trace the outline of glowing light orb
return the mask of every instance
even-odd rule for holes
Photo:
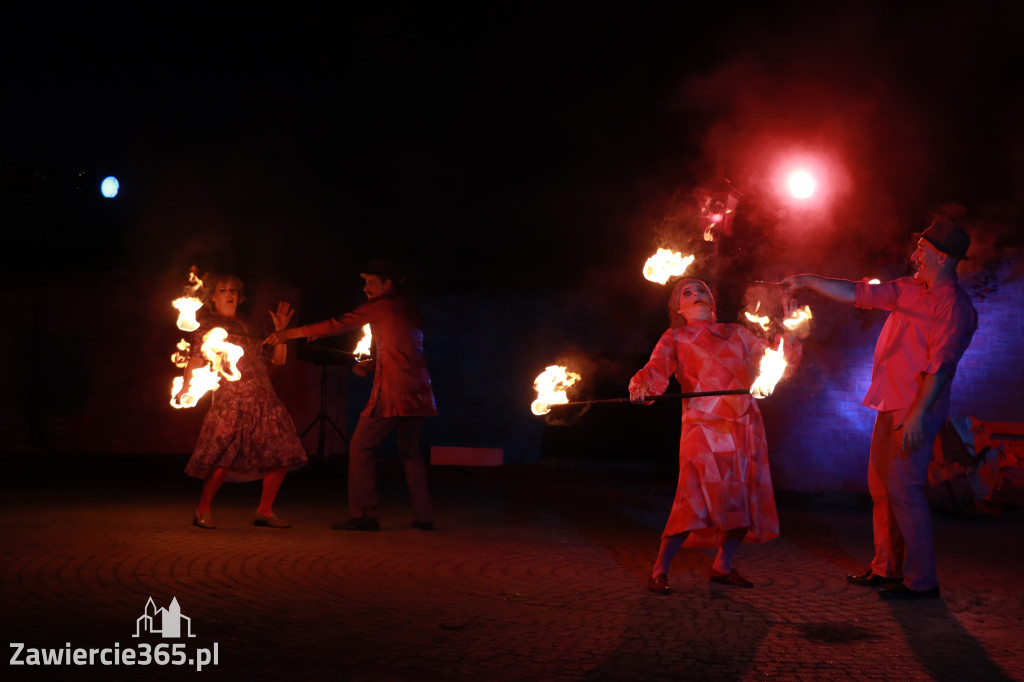
[[[119,182],[114,176],[108,176],[101,181],[100,190],[103,196],[108,199],[116,197],[119,191]]]
[[[816,187],[816,183],[813,177],[805,171],[797,171],[789,175],[787,182],[788,187],[793,196],[799,199],[803,199],[807,198],[813,194]]]

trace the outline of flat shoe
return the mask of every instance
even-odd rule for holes
[[[351,518],[345,522],[340,522],[332,524],[332,530],[359,531],[380,531],[380,526],[379,519],[364,516]]]
[[[647,586],[649,591],[660,594],[666,595],[671,593],[671,588],[666,574],[659,574],[655,576],[648,576]]]
[[[747,588],[751,588],[755,585],[750,581],[744,578],[733,568],[728,574],[718,574],[712,573],[710,577],[710,582],[732,586]]]
[[[195,526],[205,529],[215,529],[216,527],[213,522],[211,513],[200,514],[198,511],[195,511],[192,523]]]
[[[916,590],[909,588],[902,583],[879,589],[879,594],[883,599],[898,600],[909,600],[937,598],[941,595],[938,587],[927,590]]]
[[[273,514],[267,515],[257,512],[254,519],[253,524],[256,526],[276,528],[290,528],[290,524]]]
[[[871,587],[880,586],[889,586],[903,583],[901,578],[887,577],[874,574],[870,568],[863,573],[856,575],[851,574],[847,576],[847,581],[852,584]]]

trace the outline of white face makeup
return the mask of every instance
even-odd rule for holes
[[[688,281],[681,285],[678,312],[690,323],[698,321],[709,321],[714,319],[714,311],[712,305],[712,296],[706,285],[699,281]]]

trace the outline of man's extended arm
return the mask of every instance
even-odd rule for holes
[[[854,303],[856,295],[856,283],[852,281],[841,279],[826,278],[819,275],[809,274],[802,274],[784,278],[780,282],[784,288],[787,295],[791,296],[801,289],[810,290],[834,300],[847,303]]]

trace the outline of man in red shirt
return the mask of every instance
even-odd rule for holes
[[[271,335],[264,343],[272,344],[301,337],[312,339],[340,334],[370,324],[373,349],[373,382],[369,399],[361,414],[349,445],[348,521],[334,524],[336,530],[372,531],[380,528],[375,478],[374,453],[392,431],[397,430],[398,446],[414,508],[413,527],[423,530],[433,530],[433,509],[427,488],[425,463],[421,448],[421,436],[425,418],[437,414],[431,382],[423,351],[423,335],[420,315],[410,300],[396,292],[397,273],[395,264],[374,259],[361,274],[368,301],[341,317],[281,331]]]
[[[862,404],[877,410],[870,451],[868,482],[873,501],[874,558],[870,568],[862,574],[847,576],[852,584],[881,587],[880,595],[890,600],[939,597],[929,508],[924,491],[933,442],[948,416],[951,385],[955,370],[977,327],[977,314],[968,295],[958,284],[956,268],[967,252],[971,241],[964,229],[949,220],[937,219],[920,235],[912,260],[917,269],[914,276],[877,284],[828,278],[807,274],[782,279],[788,295],[805,288],[837,301],[854,303],[859,308],[891,311],[880,334],[874,354],[871,383]]]

